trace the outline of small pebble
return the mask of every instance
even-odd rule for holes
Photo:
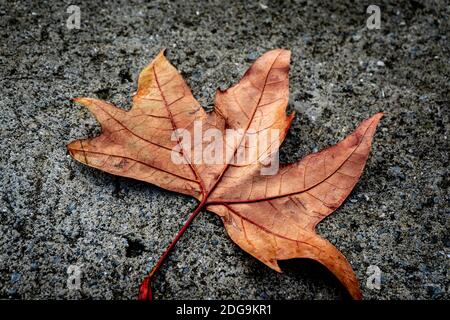
[[[20,280],[21,276],[21,274],[19,273],[14,272],[13,274],[12,272],[11,279],[11,283],[13,283],[13,284],[18,282]]]
[[[246,60],[250,62],[254,61],[258,58],[258,54],[256,52],[252,52],[248,54],[246,58]]]
[[[259,3],[259,4],[261,8],[261,9],[265,10],[269,7],[268,6],[262,3]]]
[[[75,202],[71,202],[67,207],[67,209],[68,213],[73,214],[77,207],[77,204]]]
[[[354,34],[352,37],[353,41],[358,42],[362,37],[362,35],[358,33]]]

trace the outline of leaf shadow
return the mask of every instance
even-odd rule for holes
[[[320,263],[314,260],[305,258],[295,258],[297,259],[281,260],[278,262],[280,267],[287,277],[291,277],[296,279],[299,278],[315,287],[326,287],[330,289],[334,292],[338,293],[337,299],[342,300],[353,300],[345,288],[333,274],[324,266]]]

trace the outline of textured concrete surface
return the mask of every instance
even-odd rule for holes
[[[272,48],[281,47],[292,49],[290,112],[296,110],[297,117],[282,150],[283,161],[294,161],[343,138],[363,119],[378,111],[387,113],[376,134],[372,152],[363,177],[345,204],[319,225],[319,232],[346,254],[360,280],[364,296],[370,299],[449,299],[449,219],[449,29],[450,6],[443,1],[394,1],[381,3],[381,30],[367,30],[366,25],[368,2],[350,3],[331,1],[283,1],[243,3],[236,1],[178,2],[116,1],[79,1],[81,10],[81,30],[67,30],[66,25],[68,1],[0,1],[0,298],[29,299],[55,298],[132,299],[136,297],[138,285],[181,226],[186,216],[196,205],[195,201],[146,184],[110,175],[78,164],[67,155],[65,145],[72,140],[98,134],[99,126],[87,110],[70,102],[71,97],[88,96],[103,98],[128,109],[138,73],[163,47],[168,47],[168,58],[179,68],[203,106],[211,108],[216,87],[227,87],[236,81],[256,57]],[[157,299],[232,299],[345,299],[344,291],[331,274],[316,263],[300,260],[283,263],[284,274],[277,274],[239,249],[227,236],[218,217],[206,212],[201,214],[182,239],[157,277],[155,295]],[[82,266],[81,290],[67,290],[67,268],[71,265]],[[377,265],[382,272],[381,290],[366,288],[367,267]]]

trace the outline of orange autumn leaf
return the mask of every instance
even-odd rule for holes
[[[266,53],[255,62],[236,85],[224,91],[217,91],[214,110],[208,113],[199,105],[182,77],[161,52],[139,75],[137,92],[133,99],[133,107],[127,112],[107,102],[91,98],[76,98],[75,101],[88,107],[103,127],[99,137],[71,142],[67,148],[73,158],[87,165],[117,175],[144,181],[166,189],[195,197],[200,203],[140,288],[140,298],[151,298],[151,280],[173,246],[198,213],[204,208],[220,216],[231,239],[244,250],[274,270],[281,272],[278,261],[295,258],[308,258],[320,262],[335,275],[354,299],[362,298],[357,278],[349,263],[339,250],[315,232],[316,225],[341,205],[359,180],[369,154],[373,135],[383,113],[378,113],[362,122],[353,133],[334,146],[309,155],[298,162],[277,167],[276,172],[262,173],[271,164],[269,159],[278,152],[278,146],[282,143],[294,117],[286,114],[289,92],[288,76],[290,59],[290,50],[276,49]],[[214,161],[204,161],[205,155],[197,151],[212,151]],[[228,132],[239,132],[222,142],[217,137],[221,134],[227,137]],[[247,156],[241,163],[234,162],[243,149]],[[263,136],[268,137],[264,148],[258,148]],[[251,145],[249,137],[256,137],[258,145]],[[196,135],[210,138],[191,141]]]

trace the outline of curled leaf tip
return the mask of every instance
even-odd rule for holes
[[[95,99],[84,97],[74,97],[76,98],[72,98],[72,101],[76,103],[78,103],[84,105],[88,104],[91,101]]]

